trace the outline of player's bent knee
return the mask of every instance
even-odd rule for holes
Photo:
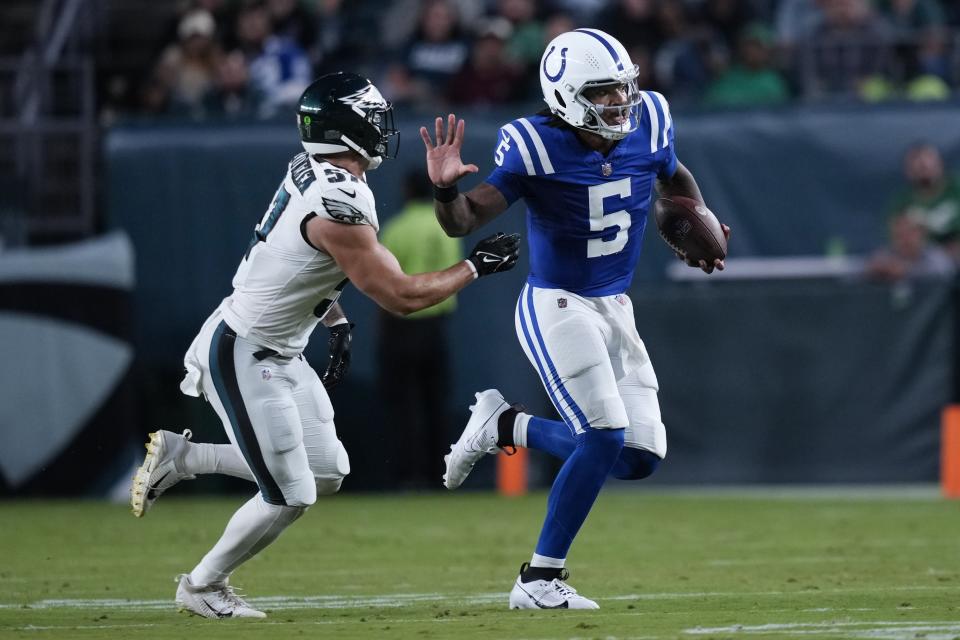
[[[337,493],[342,485],[343,477],[318,477],[315,479],[317,495],[319,496],[330,495]]]
[[[289,506],[284,507],[284,519],[288,525],[295,521],[307,511],[310,506]]]
[[[287,506],[304,509],[315,504],[317,497],[317,488],[313,482],[305,481],[307,482],[298,482],[294,490],[289,492],[288,496],[285,492],[285,497]]]
[[[343,480],[350,472],[350,467],[348,454],[342,444],[338,441],[338,449],[333,469],[315,475],[315,483],[317,495],[331,495],[338,492],[342,484]]]
[[[620,456],[611,473],[613,477],[623,480],[639,480],[650,476],[656,471],[663,459],[648,450],[626,447],[621,451]]]
[[[634,403],[628,403],[627,408],[631,433],[627,443],[635,448],[650,451],[662,460],[667,456],[667,444],[666,429],[660,418],[658,405],[639,406]]]

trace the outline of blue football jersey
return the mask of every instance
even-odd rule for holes
[[[667,102],[658,92],[641,92],[639,128],[621,140],[606,156],[583,145],[570,128],[551,125],[552,116],[536,115],[515,120],[501,127],[495,154],[496,168],[485,181],[499,190],[510,204],[523,197],[527,208],[527,232],[531,269],[527,282],[536,287],[565,289],[583,296],[604,296],[625,292],[630,285],[639,256],[656,177],[670,178],[676,170],[677,160],[674,147],[674,129]]]

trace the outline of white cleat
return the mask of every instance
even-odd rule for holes
[[[133,514],[137,517],[142,517],[165,491],[181,480],[195,478],[195,476],[183,472],[183,457],[193,434],[188,428],[180,435],[163,429],[149,434],[149,440],[145,445],[147,452],[144,461],[135,474],[130,491],[130,501]]]
[[[445,487],[452,490],[458,488],[467,478],[477,461],[485,455],[498,452],[498,419],[503,412],[511,408],[500,392],[494,389],[489,389],[475,394],[477,402],[470,407],[472,414],[465,428],[457,442],[451,446],[451,452],[444,456],[446,471],[443,477]]]
[[[179,583],[176,594],[176,602],[180,611],[185,611],[206,618],[267,618],[266,614],[250,606],[226,581],[204,586],[195,586],[190,582],[189,573],[178,576]]]
[[[509,609],[599,609],[599,605],[595,602],[578,594],[576,590],[564,581],[569,577],[569,572],[562,568],[560,576],[551,580],[536,579],[525,583],[520,578],[528,566],[526,562],[521,568],[521,575],[517,579],[509,596]]]

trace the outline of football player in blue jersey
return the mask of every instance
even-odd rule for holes
[[[657,397],[658,381],[635,323],[628,289],[637,263],[653,193],[703,199],[693,176],[677,159],[674,146],[674,126],[666,99],[658,93],[638,90],[637,72],[621,42],[596,29],[578,29],[557,36],[546,48],[540,64],[541,85],[548,110],[503,125],[494,154],[496,167],[483,183],[465,193],[458,193],[457,180],[479,168],[460,159],[465,124],[453,115],[435,120],[435,140],[421,127],[438,220],[449,235],[463,236],[482,226],[522,197],[526,203],[531,269],[516,306],[515,323],[520,343],[563,421],[554,421],[526,414],[494,388],[478,393],[469,423],[447,457],[444,482],[448,489],[457,489],[483,455],[518,446],[542,450],[565,460],[549,495],[546,517],[532,560],[522,566],[509,598],[510,608],[598,608],[597,603],[580,595],[566,583],[565,561],[569,549],[607,477],[639,479],[652,475],[666,454],[666,437]],[[725,266],[720,262],[691,264],[709,273]]]

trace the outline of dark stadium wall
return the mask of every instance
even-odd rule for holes
[[[671,454],[654,482],[836,482],[933,481],[936,477],[936,412],[950,397],[951,306],[946,285],[912,292],[914,304],[896,308],[887,288],[844,282],[786,285],[743,283],[667,285],[663,269],[674,258],[655,234],[648,232],[633,291],[639,327],[657,366]],[[293,124],[128,126],[112,129],[105,145],[111,225],[129,232],[137,251],[134,340],[143,395],[144,433],[156,426],[187,427],[216,438],[220,431],[211,410],[177,392],[182,353],[209,312],[229,293],[230,280],[252,232],[299,144]],[[938,142],[947,157],[960,165],[960,132],[956,107],[881,107],[864,112],[796,108],[771,112],[675,116],[679,156],[695,173],[711,209],[734,228],[731,256],[821,255],[831,238],[842,237],[847,251],[864,254],[884,242],[886,202],[899,179],[902,150],[920,138]],[[494,386],[539,414],[554,412],[515,338],[512,311],[526,272],[525,256],[516,271],[477,282],[462,294],[453,329],[455,375],[450,424],[457,431],[475,391]],[[351,455],[354,471],[346,489],[387,487],[393,464],[387,444],[390,419],[374,404],[377,309],[350,287],[342,300],[356,327],[354,363],[348,381],[333,393],[339,431]],[[401,120],[402,143],[398,159],[369,174],[382,222],[400,208],[402,173],[424,163],[417,128],[431,118]],[[493,142],[499,125],[517,114],[469,113],[464,158],[481,166],[480,174],[464,179],[465,187],[480,181],[492,167]],[[466,247],[487,231],[524,232],[523,210],[517,205],[486,229],[465,240]],[[325,361],[325,339],[315,339],[306,354],[317,367]],[[477,485],[490,479],[488,464]],[[891,358],[871,361],[886,350]]]

